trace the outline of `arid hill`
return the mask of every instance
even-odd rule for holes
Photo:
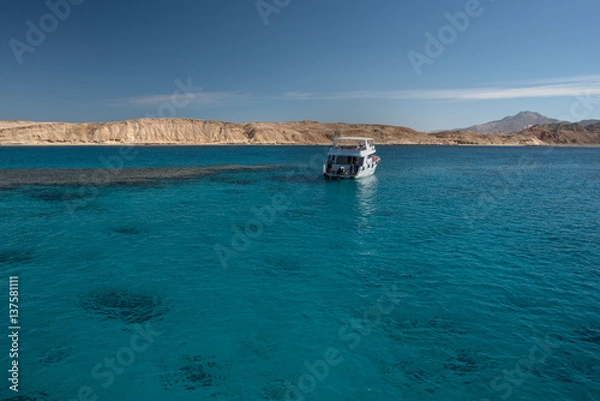
[[[115,145],[124,144],[157,145],[175,144],[179,145],[226,144],[240,145],[259,144],[329,144],[332,138],[339,136],[365,136],[374,138],[376,143],[381,144],[471,145],[600,145],[600,123],[584,127],[574,124],[556,124],[533,127],[521,132],[501,135],[489,135],[466,131],[447,131],[428,134],[404,127],[395,126],[335,123],[320,123],[312,121],[277,123],[267,123],[255,122],[240,124],[226,122],[190,119],[137,119],[118,122],[96,123],[47,123],[20,121],[0,121],[0,145]]]
[[[531,127],[521,132],[522,135],[533,137],[547,144],[554,145],[600,145],[600,122],[584,126],[577,123],[572,124],[564,123],[545,125],[539,125]]]
[[[426,143],[431,140],[427,135],[408,128],[378,125],[325,124],[309,121],[282,123],[254,123],[237,124],[225,122],[188,119],[138,119],[119,122],[97,123],[42,123],[10,121],[0,123],[0,144],[328,144],[334,136],[373,136],[381,143]]]
[[[538,113],[529,111],[524,111],[512,116],[507,116],[501,120],[493,121],[483,124],[473,126],[463,129],[465,131],[471,131],[482,134],[502,134],[521,131],[535,125],[560,123],[559,120],[549,118]]]

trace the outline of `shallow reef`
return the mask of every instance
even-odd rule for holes
[[[2,401],[49,401],[52,399],[45,393],[41,392],[37,392],[33,391],[35,392],[30,392],[25,394],[21,394],[13,397],[7,398],[2,399]]]
[[[112,228],[111,231],[113,233],[127,236],[134,235],[138,235],[142,233],[142,230],[135,226],[131,225],[124,225],[126,226],[121,226]]]
[[[0,250],[0,265],[17,265],[28,262],[34,259],[34,256],[32,252],[28,250]]]
[[[268,401],[285,400],[286,394],[288,392],[288,388],[287,388],[284,380],[276,379],[264,384],[258,394],[258,399]],[[289,400],[289,394],[288,397]]]
[[[243,186],[244,185],[254,185],[257,181],[250,178],[246,176],[239,177],[241,176],[238,174],[233,174],[228,172],[226,173],[216,174],[210,175],[207,179],[212,182],[216,182],[220,183]]]
[[[27,186],[59,186],[86,187],[90,188],[108,186],[137,186],[141,187],[159,185],[161,180],[183,180],[215,175],[221,173],[232,173],[258,171],[263,171],[280,168],[276,166],[257,166],[224,165],[220,166],[190,167],[149,167],[116,169],[100,168],[53,168],[31,169],[0,169],[0,189],[12,189]],[[93,191],[86,195],[81,195],[81,191],[65,193],[47,191],[37,195],[43,200],[56,201],[73,200],[68,197],[89,196]]]
[[[207,389],[212,390],[228,378],[230,368],[229,364],[217,361],[214,356],[184,356],[178,365],[175,369],[167,370],[164,377],[164,385],[166,389],[180,388],[192,391],[202,389]]]
[[[80,306],[88,312],[104,318],[120,320],[128,324],[138,324],[146,322],[152,319],[159,318],[170,310],[162,303],[162,298],[156,295],[151,295],[135,292],[125,289],[118,289],[109,288],[105,289],[97,289],[81,297]]]
[[[63,361],[69,356],[71,355],[71,350],[69,346],[63,346],[61,347],[55,347],[50,349],[44,353],[40,355],[38,359],[42,365],[47,366],[52,366],[59,365]]]

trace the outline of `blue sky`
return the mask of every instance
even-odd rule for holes
[[[222,0],[215,1],[149,0],[142,2],[107,0],[48,0],[52,7],[42,0],[6,0],[0,17],[0,119],[51,121],[107,121],[154,116],[225,120],[234,122],[311,120],[403,125],[422,130],[463,127],[530,110],[560,119],[600,118],[600,26],[597,22],[600,5],[596,0],[557,1],[553,0],[456,0],[382,1],[334,0]],[[453,27],[446,14],[455,19]],[[37,29],[44,37],[34,35]]]

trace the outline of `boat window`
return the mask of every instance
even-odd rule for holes
[[[350,161],[351,157],[347,156],[337,156],[336,160],[336,164],[350,164]]]

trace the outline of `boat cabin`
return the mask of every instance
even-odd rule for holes
[[[347,138],[337,138],[333,140],[333,144],[329,151],[327,161],[324,167],[324,174],[326,178],[359,178],[373,174],[380,159],[375,155],[376,151],[372,138],[359,138],[349,137]]]

